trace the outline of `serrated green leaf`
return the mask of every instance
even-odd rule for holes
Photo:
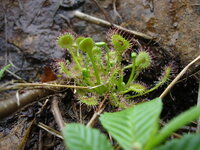
[[[74,123],[70,123],[72,124],[67,124],[63,129],[64,141],[67,147],[71,150],[113,150],[111,143],[110,143],[106,137],[106,136],[101,133],[96,129],[90,128],[80,124]]]
[[[200,150],[200,134],[191,134],[183,136],[181,139],[178,139],[172,140],[161,146],[155,149],[156,150]]]
[[[195,107],[197,106],[193,107],[185,112],[184,112],[170,121],[170,122],[161,129],[158,135],[154,141],[149,145],[151,146],[148,146],[148,149],[152,149],[150,148],[154,147],[163,141],[168,137],[174,132],[179,129],[183,126],[191,122],[196,119],[200,116],[200,107]]]
[[[149,139],[154,137],[155,133],[157,132],[158,126],[159,117],[162,107],[162,103],[160,98],[158,98],[154,99],[154,100],[140,104],[122,111],[121,112],[111,113],[105,113],[99,117],[102,124],[108,131],[118,142],[121,146],[123,148],[126,150],[132,150],[133,148],[142,149]]]

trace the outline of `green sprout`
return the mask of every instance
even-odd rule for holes
[[[63,63],[58,63],[60,71],[67,77],[71,79],[73,78],[73,81],[76,85],[89,87],[89,89],[77,89],[76,92],[77,97],[81,102],[91,106],[92,105],[97,105],[100,101],[103,96],[108,95],[108,99],[112,105],[119,107],[128,107],[131,99],[137,97],[142,96],[155,90],[167,82],[170,76],[171,72],[171,65],[165,68],[162,75],[154,86],[147,86],[143,83],[138,81],[138,78],[142,71],[148,69],[152,64],[152,60],[151,56],[148,52],[144,50],[136,51],[132,52],[130,56],[131,61],[128,65],[124,65],[122,62],[125,51],[129,50],[133,51],[131,49],[133,45],[130,40],[127,39],[117,33],[114,33],[110,36],[112,45],[111,47],[105,42],[95,42],[91,37],[85,37],[81,36],[76,38],[70,33],[65,34],[60,36],[57,41],[58,46],[62,48],[67,49],[70,54],[72,58],[71,62]],[[124,80],[125,70],[131,70],[130,74],[127,81]]]
[[[12,66],[13,65],[9,64],[0,69],[0,80],[2,78],[5,71],[9,69],[8,68]]]

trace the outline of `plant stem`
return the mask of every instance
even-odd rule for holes
[[[110,58],[109,49],[106,43],[105,48],[107,55],[107,60],[106,73],[108,73],[110,69]]]
[[[124,86],[123,85],[123,71],[120,67],[119,74],[120,74],[119,81],[119,87],[118,87],[120,91],[122,90]]]
[[[126,66],[122,69],[125,70],[133,67],[131,66],[134,64],[130,64]]]
[[[68,49],[74,61],[77,65],[80,71],[82,71],[82,67],[81,66],[74,53],[73,54],[73,50],[71,48],[69,49]]]
[[[97,84],[101,84],[101,83],[98,70],[95,62],[94,57],[93,57],[91,52],[88,52],[88,55],[91,61],[93,66],[94,72],[97,82]]]
[[[129,79],[127,83],[128,86],[133,79],[135,71],[135,58],[133,58],[132,69]]]
[[[138,68],[135,75],[132,80],[133,81],[135,81],[139,75],[139,74],[141,70],[142,69]]]

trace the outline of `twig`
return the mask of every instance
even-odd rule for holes
[[[93,114],[92,118],[90,120],[87,125],[87,127],[91,127],[98,116],[101,114],[105,107],[103,107],[103,108]]]
[[[34,89],[32,90],[31,90],[19,95],[19,99],[20,103],[19,107],[17,104],[16,96],[13,97],[9,99],[2,101],[0,101],[0,120],[10,115],[18,110],[23,107],[35,101],[37,101],[41,99],[42,98],[54,93],[52,90],[42,89]]]
[[[111,24],[111,23],[102,19],[100,19],[96,17],[91,16],[87,14],[81,12],[77,10],[75,11],[74,12],[74,16],[80,19],[96,24],[101,26],[110,27],[115,27],[119,29],[134,35],[141,38],[149,40],[150,40],[154,39],[150,36],[143,33],[131,30],[125,28],[115,24]],[[59,14],[59,16],[66,20],[68,20],[68,18],[61,14]]]
[[[165,90],[160,96],[161,99],[163,99],[171,89],[177,82],[186,72],[189,68],[189,67],[199,60],[200,60],[200,54],[199,56],[187,65],[176,77],[168,86]]]
[[[89,122],[88,121],[87,127],[92,126],[97,117],[100,115],[105,108],[105,104],[104,104],[107,98],[107,95],[106,95],[103,100],[99,105],[98,109],[97,110],[93,115]]]
[[[19,144],[18,145],[17,149],[15,150],[22,150],[26,148],[24,148],[30,135],[32,127],[33,127],[35,121],[35,117],[30,123],[27,128],[24,135],[23,134],[23,138],[21,139]]]
[[[82,115],[81,102],[79,105],[79,114],[80,122],[82,125],[83,120],[82,122]]]
[[[200,80],[199,82],[199,88],[198,93],[197,106],[200,106]],[[200,119],[199,117],[197,124],[197,132],[200,133]]]
[[[62,134],[58,131],[40,122],[36,125],[39,127],[43,129],[53,135],[61,139],[63,139]]]
[[[35,87],[40,88],[48,88],[48,89],[52,87],[53,88],[67,88],[82,89],[89,89],[93,87],[76,86],[72,85],[64,85],[58,84],[54,83],[56,84],[42,83],[16,83],[16,84],[6,87],[0,87],[0,91],[6,90],[17,89],[25,87],[33,87],[37,88]]]
[[[113,8],[114,14],[120,18],[120,21],[122,21],[122,17],[121,16],[118,12],[116,8],[116,0],[112,0],[113,6]]]
[[[59,101],[57,100],[59,100],[58,97],[59,96],[54,96],[53,99],[51,107],[51,110],[54,116],[55,120],[58,125],[60,129],[61,132],[64,126],[64,122],[59,109],[58,104]]]
[[[89,87],[80,86],[70,85],[66,85],[56,84],[42,83],[18,83],[20,84],[16,84],[16,86],[21,87],[38,87],[36,86],[41,87],[51,87],[64,88],[68,88],[83,89],[89,89]]]
[[[6,72],[7,72],[16,78],[16,79],[24,81],[23,79],[14,73],[10,71],[7,69]]]

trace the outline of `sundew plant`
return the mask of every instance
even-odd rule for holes
[[[148,69],[152,64],[152,58],[148,51],[142,50],[135,51],[130,54],[131,63],[125,66],[122,62],[124,53],[132,48],[134,42],[131,40],[125,38],[117,32],[113,32],[109,36],[111,45],[104,42],[96,42],[90,37],[76,36],[72,33],[67,33],[62,35],[58,37],[57,41],[57,45],[62,48],[67,49],[71,56],[71,60],[58,61],[59,70],[60,74],[68,79],[72,79],[75,85],[89,87],[91,88],[86,89],[77,89],[76,92],[77,97],[81,102],[91,106],[97,105],[103,96],[107,95],[107,98],[112,105],[118,107],[124,108],[129,106],[132,104],[131,99],[144,95],[153,91],[157,89],[168,81],[171,73],[171,66],[167,66],[163,71],[161,76],[154,86],[148,87],[142,82],[137,80],[142,71]],[[131,70],[127,81],[125,83],[124,76],[126,70]]]

